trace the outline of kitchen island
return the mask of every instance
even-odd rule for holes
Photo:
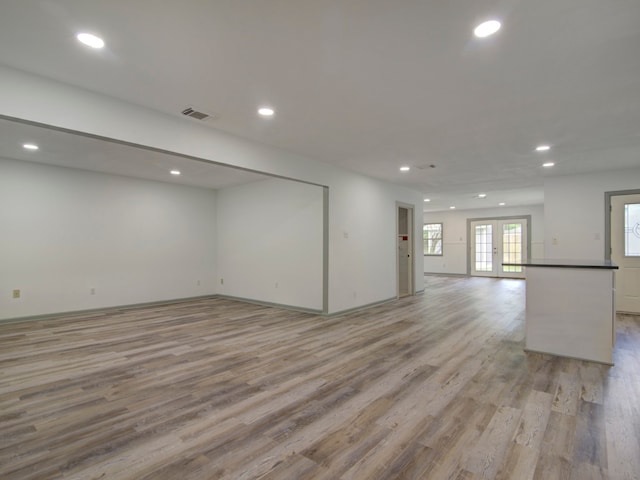
[[[524,266],[526,282],[526,329],[525,350],[592,361],[612,365],[615,336],[614,271],[619,267],[609,261],[598,260],[594,261],[545,259],[532,259],[519,263],[502,263],[506,266]]]

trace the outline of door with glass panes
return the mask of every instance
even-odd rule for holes
[[[513,262],[524,262],[527,258],[527,219],[523,218],[516,219],[494,219],[474,221],[470,222],[470,255],[471,263],[470,274],[476,276],[507,277],[524,278],[524,267],[503,266],[502,263]]]
[[[629,195],[616,195],[611,197],[611,249],[610,253],[611,259],[619,268],[615,274],[615,306],[617,311],[631,313],[640,314],[640,194],[631,194]]]

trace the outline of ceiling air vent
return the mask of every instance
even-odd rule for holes
[[[414,168],[416,168],[422,170],[437,168],[435,164],[425,164],[423,165],[419,165]]]
[[[203,120],[207,119],[211,117],[209,114],[198,111],[191,107],[188,107],[181,112],[183,115],[191,117],[198,120]]]

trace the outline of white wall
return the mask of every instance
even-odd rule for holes
[[[396,295],[396,253],[395,249],[396,201],[415,205],[414,218],[417,238],[421,238],[421,220],[422,196],[420,192],[352,173],[329,164],[239,138],[176,116],[165,115],[108,97],[0,66],[0,115],[18,118],[165,150],[305,181],[329,187],[329,313],[336,312],[391,298]],[[422,285],[421,244],[416,241],[414,254],[416,285]]]
[[[604,259],[605,225],[605,192],[635,189],[640,189],[640,168],[571,176],[552,177],[545,180],[545,253],[548,258],[563,259]]]
[[[218,279],[217,292],[226,295],[322,311],[323,235],[323,187],[278,179],[268,179],[263,181],[217,190],[217,240],[218,278],[224,280],[223,285]]]
[[[360,305],[365,305],[395,297],[397,292],[397,223],[396,200],[414,206],[414,253],[414,284],[417,290],[423,290],[424,281],[421,262],[415,261],[422,258],[422,226],[419,218],[423,195],[379,181],[346,172],[332,179],[330,191],[330,242],[329,246],[330,260],[330,302],[336,312]]]
[[[215,293],[215,253],[212,247],[215,241],[215,192],[210,190],[116,176],[13,160],[0,159],[0,318],[10,318],[189,297]],[[21,299],[12,299],[13,289],[21,289]]]
[[[535,258],[544,258],[544,208],[541,204],[532,206],[512,207],[505,207],[485,209],[461,210],[438,212],[424,212],[424,223],[443,223],[443,256],[424,256],[424,273],[455,274],[468,274],[468,240],[467,219],[509,217],[531,215],[530,233],[531,237],[531,248],[530,257]]]

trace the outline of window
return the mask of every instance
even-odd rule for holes
[[[431,223],[423,226],[424,251],[424,255],[443,255],[442,247],[443,233],[443,223]]]
[[[625,204],[624,209],[624,227],[625,231],[624,238],[625,256],[629,257],[636,256],[640,256],[640,204]]]

